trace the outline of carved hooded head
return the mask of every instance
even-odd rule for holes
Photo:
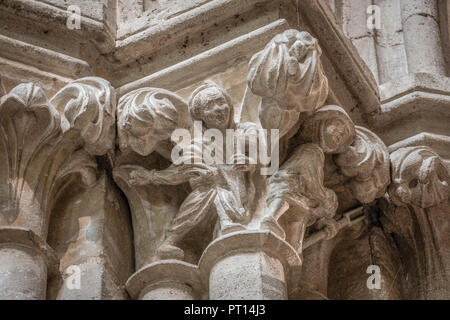
[[[319,109],[313,116],[306,120],[302,128],[301,136],[305,142],[312,142],[318,144],[325,153],[335,154],[344,152],[346,148],[352,144],[356,136],[355,126],[353,122],[346,112],[340,106],[330,105]]]
[[[207,128],[222,130],[232,128],[234,124],[233,118],[234,114],[233,105],[231,98],[225,90],[212,81],[207,81],[193,92],[189,100],[189,110],[193,120],[203,121]]]
[[[264,49],[253,56],[249,64],[248,82],[248,86],[254,94],[266,98],[272,98],[278,101],[280,108],[285,110],[293,109],[299,112],[309,111],[313,111],[322,106],[327,98],[328,92],[328,81],[324,74],[322,66],[320,62],[321,50],[316,39],[307,32],[301,32],[292,29],[284,32],[274,37]]]
[[[448,199],[450,188],[449,190],[450,177],[449,173],[439,157],[434,151],[426,147],[412,147],[408,148],[402,148],[392,153],[390,157],[391,161],[391,166],[392,182],[389,191],[392,200],[398,205],[412,205],[423,208],[427,208],[438,205]]]

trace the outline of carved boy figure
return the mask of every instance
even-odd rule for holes
[[[248,214],[241,201],[246,199],[246,190],[244,178],[242,171],[250,170],[252,166],[241,166],[238,171],[232,166],[221,164],[208,165],[201,161],[195,161],[195,157],[202,156],[203,152],[198,148],[208,148],[211,141],[197,141],[193,140],[191,144],[192,148],[182,157],[191,158],[191,164],[185,163],[170,166],[167,170],[158,171],[149,171],[142,168],[131,172],[129,182],[133,185],[145,185],[151,183],[155,184],[174,185],[189,182],[193,190],[183,202],[169,229],[166,234],[166,238],[158,250],[159,257],[163,259],[175,258],[183,259],[184,254],[183,250],[177,247],[177,243],[191,230],[215,211],[219,218],[222,233],[226,233],[244,229],[243,223],[247,220]],[[193,92],[190,99],[189,108],[193,120],[202,121],[203,127],[207,129],[218,129],[224,136],[227,129],[231,129],[235,127],[233,119],[233,108],[231,100],[227,93],[215,84],[208,82]]]
[[[323,170],[324,166],[324,154],[321,148],[315,144],[305,144],[297,148],[293,155],[284,163],[279,171],[269,179],[269,191],[266,200],[267,209],[261,224],[261,228],[266,228],[272,231],[284,239],[287,236],[277,220],[290,208],[294,209],[293,214],[289,217],[290,225],[295,230],[295,234],[291,233],[288,242],[301,246],[301,244],[306,227],[321,218],[330,219],[334,216],[338,205],[336,194],[331,190],[324,187],[323,182],[324,174]]]

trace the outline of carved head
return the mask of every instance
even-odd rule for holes
[[[181,97],[167,90],[154,88],[143,88],[131,92],[122,97],[119,101],[118,110],[118,126],[119,144],[122,151],[130,149],[141,155],[146,156],[155,151],[157,144],[162,141],[170,139],[171,135],[176,128],[188,128],[190,124],[188,122],[189,117],[188,112],[188,106]]]
[[[233,123],[233,106],[231,98],[224,89],[219,86],[212,81],[208,81],[193,92],[189,100],[189,109],[193,120],[198,120],[203,122],[207,128],[213,129],[213,128],[221,130],[231,128]]]
[[[319,145],[325,153],[335,154],[344,152],[344,150],[352,144],[356,137],[355,126],[353,122],[346,112],[340,106],[330,105],[320,109],[303,124],[301,136],[307,142],[312,142]]]
[[[252,92],[257,95],[263,97],[276,99],[282,109],[294,109],[299,112],[315,110],[323,105],[328,95],[328,82],[323,72],[322,66],[320,62],[321,50],[316,39],[307,32],[301,32],[292,29],[284,32],[274,37],[264,49],[253,56],[249,64],[248,85]]]
[[[427,208],[438,205],[448,199],[450,188],[449,190],[450,177],[449,173],[439,157],[431,148],[419,147],[402,148],[392,153],[390,157],[392,167],[391,171],[393,184],[392,182],[389,191],[391,198],[397,205],[413,205],[423,208]]]

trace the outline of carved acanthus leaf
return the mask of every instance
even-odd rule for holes
[[[75,129],[79,131],[84,144],[84,149],[93,155],[103,155],[113,149],[115,140],[115,120],[116,100],[114,90],[107,80],[95,77],[87,77],[72,82],[59,91],[50,101],[63,115],[61,126],[64,132]]]
[[[158,143],[169,140],[173,131],[179,128],[186,128],[190,127],[190,117],[187,103],[179,96],[167,90],[154,88],[143,88],[131,92],[121,98],[118,107],[118,132],[120,149],[123,151],[131,150],[141,155],[146,156],[150,154],[156,150]]]
[[[370,203],[374,200],[383,196],[390,182],[390,171],[389,154],[387,148],[380,138],[368,129],[362,127],[356,126],[356,140],[343,152],[335,157],[335,162],[343,175],[350,178],[349,184],[354,195],[357,200],[364,204]]]
[[[39,235],[45,238],[51,209],[60,192],[73,181],[74,174],[79,174],[83,183],[89,186],[96,181],[96,163],[94,155],[103,155],[113,147],[115,130],[114,99],[111,95],[111,88],[107,82],[99,78],[87,78],[72,82],[56,94],[51,103],[48,102],[42,89],[31,83],[19,85],[0,100],[0,224],[30,228]],[[52,103],[56,104],[57,110]]]
[[[2,223],[7,224],[23,224],[26,220],[28,225],[37,232],[41,226],[41,215],[47,206],[46,189],[51,178],[48,171],[51,165],[51,156],[54,152],[54,147],[60,140],[62,131],[60,127],[60,117],[57,111],[49,104],[42,89],[30,82],[16,87],[0,100],[0,132],[1,136],[0,151],[0,203]]]

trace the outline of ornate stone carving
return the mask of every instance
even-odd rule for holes
[[[246,171],[252,169],[243,167],[233,172],[232,166],[224,164],[207,165],[201,158],[211,141],[206,138],[202,140],[194,139],[191,143],[191,149],[182,156],[188,163],[183,160],[178,164],[174,164],[165,170],[159,171],[154,170],[150,171],[140,166],[121,166],[117,171],[129,170],[127,182],[130,186],[144,186],[149,184],[158,185],[177,185],[189,182],[192,191],[181,205],[178,212],[171,222],[166,234],[164,241],[159,247],[157,253],[160,258],[174,258],[183,259],[183,251],[175,245],[197,225],[217,214],[219,218],[222,233],[245,229],[240,223],[248,219],[248,213],[242,202],[246,200],[245,194],[248,190],[245,186],[244,176]],[[189,104],[189,110],[193,120],[201,121],[205,129],[215,129],[224,134],[227,129],[235,128],[232,114],[233,108],[231,100],[225,91],[213,83],[207,83],[193,92]]]
[[[91,185],[96,179],[96,163],[92,155],[100,155],[105,153],[114,141],[114,99],[110,98],[111,88],[105,80],[94,78],[76,80],[61,90],[49,103],[41,89],[32,83],[19,85],[1,99],[1,122],[2,141],[1,166],[2,190],[2,211],[1,220],[3,225],[26,226],[45,238],[49,212],[56,195],[67,182],[67,178],[73,173],[80,172],[83,182]],[[64,112],[61,117],[57,110]],[[92,119],[98,120],[92,124]]]
[[[113,88],[106,80],[94,77],[87,77],[72,82],[59,91],[49,102],[63,115],[61,125],[63,132],[70,130],[77,130],[83,142],[83,146],[87,152],[93,155],[103,155],[114,148],[115,138],[115,121],[116,99]]]
[[[382,204],[383,215],[381,220],[385,229],[393,235],[401,254],[405,260],[405,276],[411,276],[412,280],[404,282],[409,294],[408,298],[430,299],[439,298],[437,299],[448,298],[449,272],[444,263],[450,258],[450,254],[447,249],[450,242],[448,223],[449,201],[449,189],[450,175],[438,155],[431,148],[419,146],[399,149],[391,154],[391,167],[392,183],[389,189],[389,196],[385,198]]]
[[[159,265],[176,258],[173,268],[182,260],[195,266],[201,261],[198,249],[204,250],[207,246],[249,233],[272,232],[300,261],[305,234],[311,238],[309,244],[335,237],[340,230],[354,222],[348,217],[338,221],[334,220],[339,204],[338,194],[325,186],[325,169],[337,172],[359,202],[367,204],[384,195],[389,182],[389,155],[383,142],[370,130],[356,126],[343,108],[333,105],[323,106],[328,94],[328,85],[320,60],[321,51],[316,40],[308,33],[289,30],[277,36],[261,51],[252,58],[249,64],[247,90],[241,104],[240,119],[234,119],[233,101],[226,91],[215,83],[208,81],[193,91],[187,104],[178,95],[162,89],[146,88],[130,92],[120,100],[118,108],[118,131],[120,152],[115,162],[114,178],[128,197],[133,217],[137,266],[143,270],[158,269]],[[267,176],[261,175],[259,169],[267,165],[249,151],[258,146],[282,149],[286,159],[274,174]],[[228,132],[233,132],[232,138],[246,138],[245,150],[237,150],[234,145],[229,155],[228,137],[224,138]],[[261,135],[262,130],[278,129],[281,141],[272,142],[271,136]],[[175,129],[183,129],[185,134],[195,134],[178,142],[172,134]],[[296,148],[289,148],[290,139],[296,134]],[[238,253],[229,261],[242,258]],[[261,251],[261,257],[271,260]],[[277,259],[276,266],[284,259]],[[353,219],[360,222],[362,218],[358,217]]]
[[[284,163],[279,171],[269,179],[269,189],[266,201],[267,208],[262,223],[262,227],[267,227],[275,233],[284,239],[285,235],[284,231],[277,221],[291,206],[293,209],[289,217],[289,224],[291,228],[290,243],[296,248],[300,248],[306,228],[311,225],[318,219],[332,219],[336,211],[338,204],[336,194],[331,190],[324,187],[323,180],[324,155],[322,149],[318,146],[314,144],[305,144],[300,146],[288,160]]]
[[[73,82],[58,92],[52,100],[48,102],[42,89],[33,83],[21,84],[0,99],[0,225],[3,233],[18,227],[44,242],[47,237],[50,213],[56,199],[79,176],[84,184],[93,185],[97,179],[97,163],[93,155],[103,155],[112,148],[114,140],[115,106],[111,88],[106,81],[96,78],[85,78]],[[29,288],[30,291],[44,292],[44,296],[40,293],[39,298],[45,298],[47,269],[51,265],[42,265],[41,261],[32,259],[41,270],[39,283],[29,283],[38,287]],[[40,247],[30,246],[22,250],[25,261],[30,249],[42,256],[46,254]],[[0,285],[9,286],[8,279],[1,276]],[[8,249],[4,249],[0,255],[8,255]],[[21,242],[11,239],[12,246]],[[34,268],[29,264],[30,271]]]
[[[335,0],[272,1],[266,0],[143,0],[61,1],[6,0],[0,4],[0,299],[22,298],[41,299],[312,299],[411,299],[450,298],[450,230],[449,223],[450,114],[449,41],[450,1],[424,0],[369,1]],[[368,1],[383,13],[383,27],[372,33],[365,28]],[[381,290],[370,290],[368,265],[381,267]],[[73,265],[81,268],[82,290],[69,288],[68,283]],[[75,80],[85,75],[103,75],[112,82],[92,77]],[[297,25],[307,31],[287,30]]]
[[[305,121],[301,129],[301,138],[306,142],[313,142],[320,146],[325,153],[334,154],[339,154],[344,152],[354,141],[356,137],[355,126],[353,122],[345,111],[340,106],[330,105],[321,108]]]
[[[284,136],[297,124],[301,112],[312,112],[323,106],[328,94],[328,82],[323,72],[323,68],[320,59],[322,53],[317,41],[308,33],[295,30],[288,30],[276,36],[273,40],[269,42],[265,49],[253,56],[249,64],[248,86],[252,94],[262,98],[259,105],[247,105],[244,100],[243,108],[249,108],[246,114],[251,115],[248,120],[257,123],[259,120],[265,129],[280,129],[280,137]]]
[[[169,140],[173,131],[178,128],[186,128],[190,126],[190,117],[188,111],[188,107],[181,97],[169,91],[155,88],[143,88],[131,92],[121,98],[119,102],[117,111],[118,115],[118,135],[120,148],[123,152],[132,151],[144,156],[146,156],[157,150],[170,159],[163,142]]]
[[[389,169],[389,154],[385,145],[374,133],[367,129],[356,125],[356,137],[354,142],[342,153],[335,156],[335,162],[344,176],[350,178],[348,182],[355,198],[360,202],[364,204],[370,203],[374,200],[383,196],[390,182]]]
[[[399,149],[390,155],[392,166],[392,183],[389,189],[390,196],[396,205],[401,206],[406,206],[411,205],[425,209],[439,205],[448,199],[449,191],[450,176],[445,166],[435,152],[429,148],[425,147],[412,147]]]
[[[260,52],[255,55],[249,63],[248,88],[242,104],[240,121],[235,124],[232,99],[224,89],[212,82],[206,82],[192,92],[188,103],[169,91],[151,88],[140,89],[123,96],[118,105],[118,129],[120,152],[114,171],[115,179],[130,201],[133,218],[138,267],[157,268],[159,260],[176,259],[194,264],[198,263],[199,255],[192,252],[193,247],[205,247],[215,239],[220,242],[222,238],[248,232],[261,232],[262,228],[271,231],[298,255],[302,253],[303,243],[307,228],[313,226],[321,234],[314,241],[333,238],[345,223],[333,220],[339,204],[336,192],[324,186],[324,169],[328,164],[325,160],[326,154],[335,159],[337,165],[361,202],[368,203],[384,193],[389,181],[389,167],[388,156],[385,145],[369,130],[355,126],[347,113],[339,106],[323,106],[328,92],[327,80],[323,73],[317,41],[307,33],[290,30],[276,37]],[[279,147],[257,132],[262,129],[279,129],[286,153],[289,140],[299,129],[299,144],[273,176],[262,176],[258,169],[264,166],[259,159],[253,159],[249,151],[257,141],[259,146]],[[206,132],[212,130],[223,137],[230,129],[236,129],[234,139],[241,134],[255,138],[247,141],[244,154],[233,149],[231,157],[227,154],[228,163],[206,162],[205,154],[219,153],[223,157],[225,138],[213,142]],[[173,130],[182,128],[195,135],[187,141],[171,141]],[[360,187],[370,183],[372,178],[375,182],[368,199],[362,197],[366,191],[360,191]],[[182,155],[175,161],[169,150],[181,146]],[[183,197],[177,197],[172,190],[184,190],[189,192]],[[158,160],[157,152],[169,161]],[[173,203],[169,208],[163,203]],[[364,163],[363,171],[358,167]]]

